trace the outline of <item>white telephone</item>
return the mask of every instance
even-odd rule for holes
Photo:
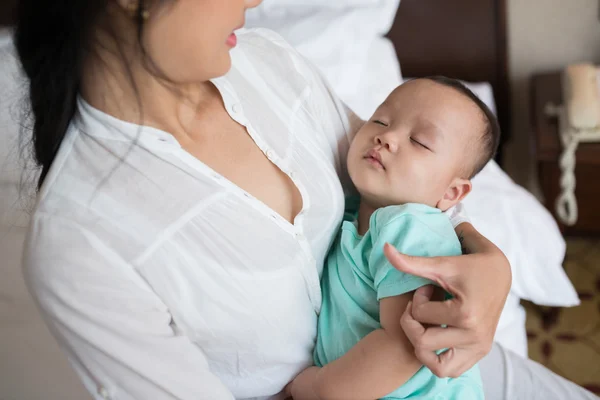
[[[575,64],[567,67],[562,73],[563,106],[547,105],[546,112],[550,115],[558,116],[561,141],[563,148],[559,163],[561,171],[561,178],[560,182],[561,192],[556,202],[556,212],[560,220],[567,225],[573,225],[577,222],[578,216],[577,202],[575,196],[575,154],[579,143],[600,141],[600,69],[591,64]]]

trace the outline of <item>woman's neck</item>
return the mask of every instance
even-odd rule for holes
[[[84,62],[81,86],[81,94],[90,105],[121,120],[141,125],[149,126],[172,133],[180,142],[192,135],[190,127],[196,124],[200,114],[222,103],[220,94],[210,81],[184,85],[170,84],[151,73],[144,65],[143,57],[135,50],[111,48],[109,39],[105,38],[95,51],[90,54]]]
[[[362,198],[361,199],[358,214],[358,232],[361,236],[365,234],[369,229],[370,217],[378,207],[375,207],[371,205],[366,201]]]

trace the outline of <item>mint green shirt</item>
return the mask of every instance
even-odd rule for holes
[[[380,328],[379,299],[408,293],[431,282],[423,278],[402,273],[389,264],[383,252],[384,243],[388,242],[405,254],[417,256],[452,256],[461,254],[461,246],[449,218],[438,209],[419,204],[406,204],[401,206],[390,206],[376,210],[370,218],[369,230],[364,236],[360,236],[353,221],[355,216],[347,213],[340,231],[327,258],[322,280],[323,301],[318,323],[318,334],[314,357],[316,366],[322,366],[341,357],[369,333]],[[427,367],[422,367],[410,380],[383,399],[445,399],[478,400],[484,397],[479,371],[476,366],[458,378],[437,378]]]

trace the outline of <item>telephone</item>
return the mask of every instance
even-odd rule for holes
[[[562,151],[559,161],[561,172],[560,184],[561,192],[556,202],[556,213],[561,221],[568,225],[574,225],[578,218],[578,211],[575,190],[576,181],[575,177],[576,151],[579,143],[590,142],[600,142],[600,69],[592,64],[571,64],[563,71],[562,76],[563,106],[558,106],[550,104],[545,108],[548,115],[557,116],[559,120],[559,130],[562,147]]]

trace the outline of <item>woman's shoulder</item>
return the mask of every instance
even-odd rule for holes
[[[226,79],[239,88],[247,87],[246,82],[250,81],[253,88],[270,98],[284,99],[284,104],[305,104],[303,108],[308,114],[307,123],[318,125],[320,131],[330,136],[331,142],[337,146],[344,135],[349,144],[350,139],[363,123],[341,100],[332,89],[317,67],[313,64],[277,33],[265,28],[243,29],[238,37],[238,47],[232,51],[232,69],[228,74]]]
[[[317,69],[301,54],[279,34],[266,28],[242,29],[238,35],[238,45],[232,52],[232,68],[247,74],[249,69],[272,82],[278,78],[286,82],[285,87],[296,82],[306,85],[311,85],[322,79]]]
[[[276,56],[281,56],[282,54],[286,54],[292,57],[301,57],[299,52],[278,33],[266,28],[244,28],[238,32],[238,46],[231,52],[235,55],[236,51],[241,51],[247,54],[267,55],[270,53]]]
[[[177,169],[167,169],[159,162],[160,158],[150,152],[140,144],[133,145],[129,142],[106,139],[101,132],[90,132],[81,128],[79,122],[72,122],[49,172],[37,196],[35,208],[31,216],[30,241],[36,245],[35,253],[43,253],[42,249],[56,248],[66,251],[73,245],[72,237],[85,237],[91,240],[86,244],[102,243],[126,259],[133,259],[188,210],[193,201],[201,200],[195,195],[199,190],[190,189],[189,183],[194,179],[181,180],[180,186],[174,183],[186,175],[177,173]],[[170,182],[174,189],[165,193],[165,182]],[[179,187],[186,188],[186,196],[176,197],[184,191]]]
[[[296,50],[278,33],[266,28],[242,28],[238,34],[238,43],[243,47],[250,43],[263,43],[267,45],[271,45],[280,47],[289,51],[295,52]]]

